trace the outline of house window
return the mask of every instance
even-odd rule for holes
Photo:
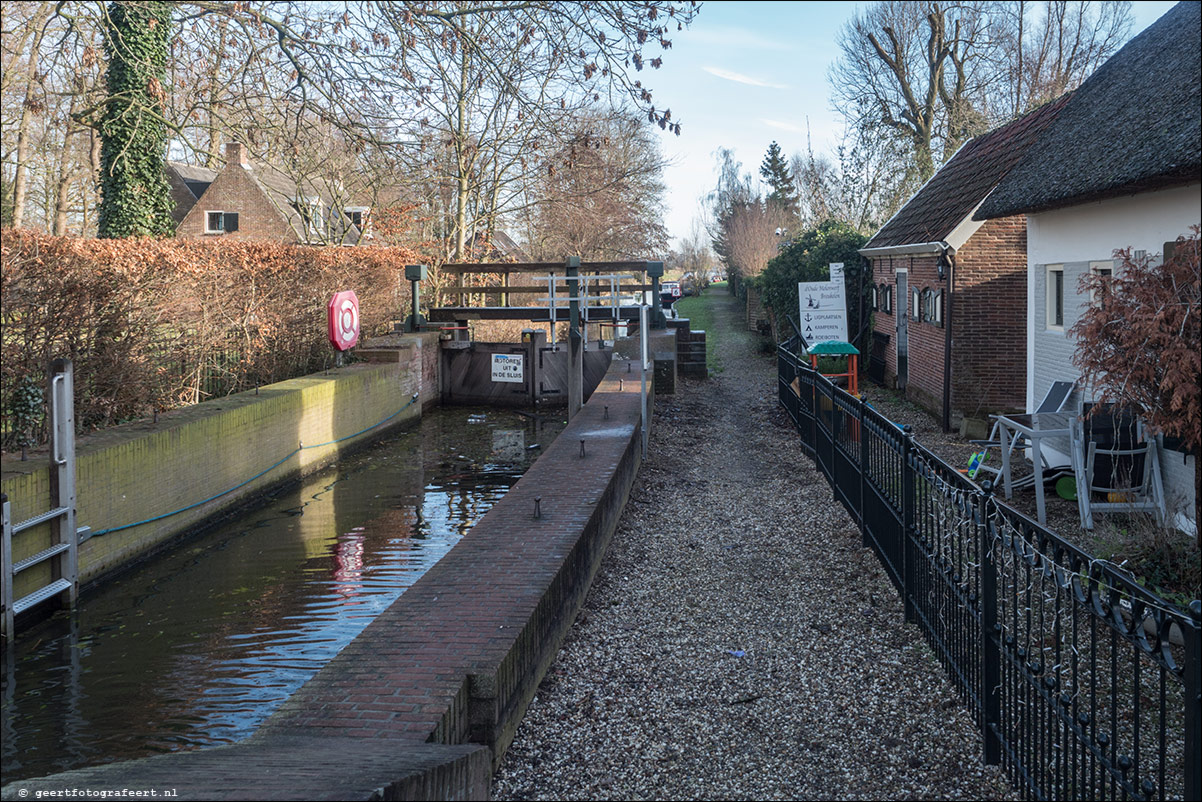
[[[930,301],[930,322],[939,327],[944,327],[944,289],[931,292]]]
[[[882,311],[887,314],[893,314],[893,285],[886,283],[881,285],[882,303]]]
[[[871,308],[874,312],[880,310],[880,289],[878,285],[873,285],[871,291]]]
[[[917,288],[911,288],[910,315],[912,320],[918,321],[922,319],[922,291]]]
[[[345,213],[348,220],[355,228],[359,233],[361,239],[371,239],[373,235],[372,230],[371,217],[369,213],[369,207],[360,206],[345,207]]]
[[[238,213],[219,211],[206,211],[205,216],[205,234],[224,234],[233,233],[238,230]]]
[[[1046,329],[1063,331],[1064,326],[1064,308],[1065,304],[1064,289],[1064,272],[1063,265],[1048,265],[1046,269]]]
[[[1099,277],[1104,281],[1114,277],[1114,269],[1113,262],[1107,261],[1093,262],[1090,265],[1090,270],[1093,275]],[[1092,286],[1090,300],[1092,304],[1100,304],[1103,298],[1101,294],[1104,291],[1101,286],[1096,284]]]

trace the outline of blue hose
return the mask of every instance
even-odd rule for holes
[[[195,508],[233,492],[263,476],[304,450],[332,445],[354,438],[382,425],[401,413],[417,400],[418,394],[414,393],[410,400],[397,411],[380,421],[357,432],[338,439],[319,444],[309,445],[301,445],[276,462],[271,466],[246,480],[228,489],[203,500],[164,514],[133,523],[109,528],[91,533],[90,537],[95,537],[131,528],[164,519]]]

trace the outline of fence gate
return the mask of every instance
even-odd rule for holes
[[[57,600],[74,607],[78,594],[78,546],[87,529],[76,528],[75,448],[73,402],[73,366],[69,360],[56,360],[51,367],[49,400],[50,428],[50,510],[17,523],[12,522],[10,504],[6,494],[1,498],[3,535],[0,577],[3,581],[3,638],[8,642],[14,637],[16,616],[45,602]],[[13,536],[48,522],[50,526],[49,546],[14,562]],[[17,575],[49,562],[49,580],[17,598],[14,587]]]

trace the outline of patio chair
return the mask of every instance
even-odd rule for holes
[[[1163,524],[1166,514],[1165,501],[1156,440],[1148,435],[1140,421],[1130,414],[1115,414],[1106,408],[1090,413],[1090,405],[1086,404],[1080,419],[1072,422],[1072,451],[1081,524],[1084,529],[1094,529],[1094,513],[1147,511],[1155,514],[1158,522]]]
[[[970,475],[974,477],[982,470],[999,477],[1002,471],[1000,458],[995,466],[986,464],[991,448],[1001,448],[999,423],[995,420],[988,438],[983,440],[969,440],[970,443],[980,448],[980,458],[974,460],[976,464],[973,471]],[[1075,385],[1073,381],[1054,381],[1034,412],[1041,413],[1064,412]],[[1027,447],[1026,438],[1020,435],[1010,440],[1009,447],[1011,459],[1016,449],[1023,449]],[[1058,478],[1071,469],[1070,466],[1060,466],[1052,470],[1053,475],[1045,475],[1045,480],[1049,481],[1053,478]],[[1034,484],[1034,475],[1017,481],[1014,487],[1020,487]]]

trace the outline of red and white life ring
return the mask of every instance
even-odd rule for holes
[[[328,305],[328,330],[329,338],[334,347],[340,351],[345,351],[353,347],[357,344],[360,332],[359,311],[358,298],[353,290],[346,290],[334,294]]]

